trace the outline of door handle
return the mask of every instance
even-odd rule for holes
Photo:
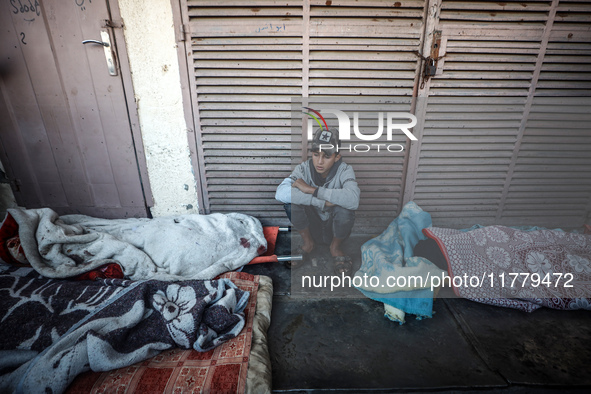
[[[109,43],[97,40],[85,40],[81,42],[84,44],[92,43],[101,45],[107,47],[111,46],[110,45]]]
[[[105,30],[101,30],[101,37],[102,41],[96,40],[83,40],[81,44],[86,44],[90,43],[93,44],[97,44],[103,46],[105,56],[109,73],[112,76],[116,76],[117,72],[115,62],[115,58],[112,47],[109,33]]]

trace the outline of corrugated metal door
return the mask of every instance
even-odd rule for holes
[[[285,215],[274,199],[274,192],[282,177],[290,171],[290,97],[302,95],[302,1],[281,1],[186,1],[186,7],[191,35],[191,51],[189,73],[194,77],[193,92],[194,115],[196,119],[197,152],[200,168],[205,212],[242,212],[259,218],[264,222],[282,222]]]
[[[292,141],[290,126],[290,101],[292,97],[316,99],[332,96],[374,97],[395,96],[411,97],[416,83],[423,27],[424,0],[392,1],[258,0],[214,1],[190,0],[184,4],[191,37],[191,66],[188,71],[194,77],[193,96],[197,135],[197,143],[205,210],[211,212],[238,211],[256,216],[265,223],[288,224],[281,204],[274,200],[275,187],[292,171],[291,151],[301,149],[301,139]],[[354,166],[362,192],[362,204],[358,213],[357,225],[361,228],[383,228],[394,218],[400,206],[403,180],[404,154],[357,154],[345,154],[346,160]],[[410,111],[410,101],[405,112]],[[407,144],[401,136],[400,143]]]
[[[0,14],[2,57],[0,85],[2,96],[0,100],[1,159],[12,182],[17,203],[28,208],[50,207],[61,213],[82,213],[103,217],[147,216],[146,203],[151,203],[141,142],[135,112],[127,113],[126,95],[133,97],[132,93],[124,90],[121,74],[128,74],[124,48],[120,53],[118,76],[109,75],[103,46],[95,44],[83,45],[82,40],[102,40],[101,31],[108,32],[114,49],[123,42],[121,29],[113,29],[105,25],[112,18],[106,1],[91,1],[62,2],[54,0],[41,0],[33,2],[4,1]],[[116,4],[111,6],[112,12],[117,12]],[[142,179],[147,194],[143,194]]]
[[[438,11],[427,30],[431,33],[441,32],[439,56],[445,55],[437,63],[438,75],[431,78],[420,88],[416,114],[420,121],[416,129],[420,142],[411,149],[405,196],[406,201],[413,200],[433,215],[435,225],[458,227],[470,226],[476,223],[487,224],[529,225],[576,227],[588,220],[591,206],[591,142],[589,106],[588,93],[591,86],[591,2],[529,1],[487,2],[449,1],[433,1]],[[433,48],[426,42],[425,52]]]

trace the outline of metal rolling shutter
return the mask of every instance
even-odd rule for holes
[[[367,134],[375,132],[375,118],[379,110],[388,111],[411,112],[410,102],[419,64],[416,53],[419,49],[423,27],[424,0],[398,1],[367,1],[361,2],[350,0],[332,1],[331,6],[326,6],[327,1],[313,0],[310,7],[309,70],[308,97],[313,101],[331,100],[354,103],[367,102],[367,105],[343,105],[343,110],[354,108],[360,110],[361,125],[373,125],[363,129]],[[400,208],[403,181],[404,153],[378,152],[373,149],[367,153],[342,151],[343,159],[353,166],[361,191],[360,207],[357,212],[356,230],[366,232],[380,232],[391,222]],[[407,104],[387,105],[388,98],[409,97]],[[406,136],[398,133],[391,142],[406,145]],[[353,138],[350,142],[342,142],[343,147],[366,142]],[[374,142],[389,143],[384,138]]]
[[[416,112],[419,119],[423,118],[421,143],[411,154],[405,199],[414,201],[432,214],[434,224],[440,226],[463,227],[475,224],[531,224],[574,227],[580,225],[589,211],[589,172],[579,166],[589,164],[589,133],[581,128],[581,112],[576,123],[558,132],[551,126],[540,128],[548,119],[549,99],[540,96],[554,96],[568,92],[576,95],[589,85],[589,23],[581,23],[589,14],[590,6],[581,4],[559,6],[557,2],[472,2],[443,0],[439,20],[432,30],[440,30],[442,39],[440,53],[446,55],[438,63],[439,75],[433,76],[422,93],[422,113]],[[556,163],[561,169],[548,172]],[[568,191],[576,191],[572,198],[567,198]]]
[[[301,137],[292,141],[290,129],[290,97],[317,98],[333,96],[412,96],[418,64],[415,52],[420,48],[424,0],[392,1],[315,0],[295,1],[249,1],[243,0],[187,1],[193,55],[195,82],[193,100],[198,132],[197,145],[206,212],[238,211],[256,216],[264,223],[288,224],[281,204],[273,200],[276,187],[294,166],[290,154],[301,148]],[[346,154],[346,161],[354,166],[362,191],[362,205],[358,212],[359,228],[383,228],[392,220],[400,206],[404,161],[404,154],[366,155]],[[404,111],[410,113],[410,103]]]
[[[274,198],[276,187],[290,170],[291,145],[290,124],[290,97],[302,95],[302,1],[245,1],[187,1],[193,54],[195,91],[193,98],[194,112],[198,120],[198,156],[201,162],[205,212],[241,212],[257,217],[264,223],[286,224],[285,214]]]
[[[543,226],[578,227],[591,219],[591,127],[591,16],[591,2],[566,2],[560,1],[556,8],[556,14],[547,45],[528,119],[518,151],[515,155],[503,206],[499,213],[499,219],[504,222],[514,224],[529,220]]]

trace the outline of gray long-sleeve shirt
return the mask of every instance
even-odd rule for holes
[[[284,179],[282,183],[278,186],[275,197],[279,201],[286,203],[291,203],[301,205],[314,206],[322,220],[328,220],[330,213],[330,207],[325,207],[326,201],[350,210],[355,210],[359,207],[360,191],[355,176],[353,168],[349,165],[343,162],[339,166],[335,175],[324,185],[317,185],[313,180],[310,159],[298,165],[289,177]],[[301,179],[309,185],[314,187],[318,187],[317,197],[303,192],[292,186],[297,179]]]

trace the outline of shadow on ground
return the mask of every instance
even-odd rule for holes
[[[324,287],[311,289],[301,286],[301,277],[307,275],[320,277],[335,275],[327,248],[319,253],[323,262],[291,270],[283,263],[269,263],[244,267],[246,272],[271,276],[274,283],[274,297],[271,326],[269,330],[269,346],[273,367],[273,390],[279,392],[352,392],[356,393],[407,392],[507,392],[511,393],[550,392],[587,393],[591,387],[591,313],[587,311],[564,311],[541,309],[531,313],[486,305],[455,298],[440,298],[435,300],[433,318],[420,320],[407,316],[407,322],[402,326],[385,318],[383,304],[366,298],[354,288],[346,288],[336,292]],[[344,249],[354,258],[354,272],[360,267],[360,247],[369,237],[352,236]],[[289,255],[291,251],[291,235],[280,234],[277,247],[277,255]],[[445,290],[439,296],[451,294]],[[294,236],[295,247],[298,241]]]

